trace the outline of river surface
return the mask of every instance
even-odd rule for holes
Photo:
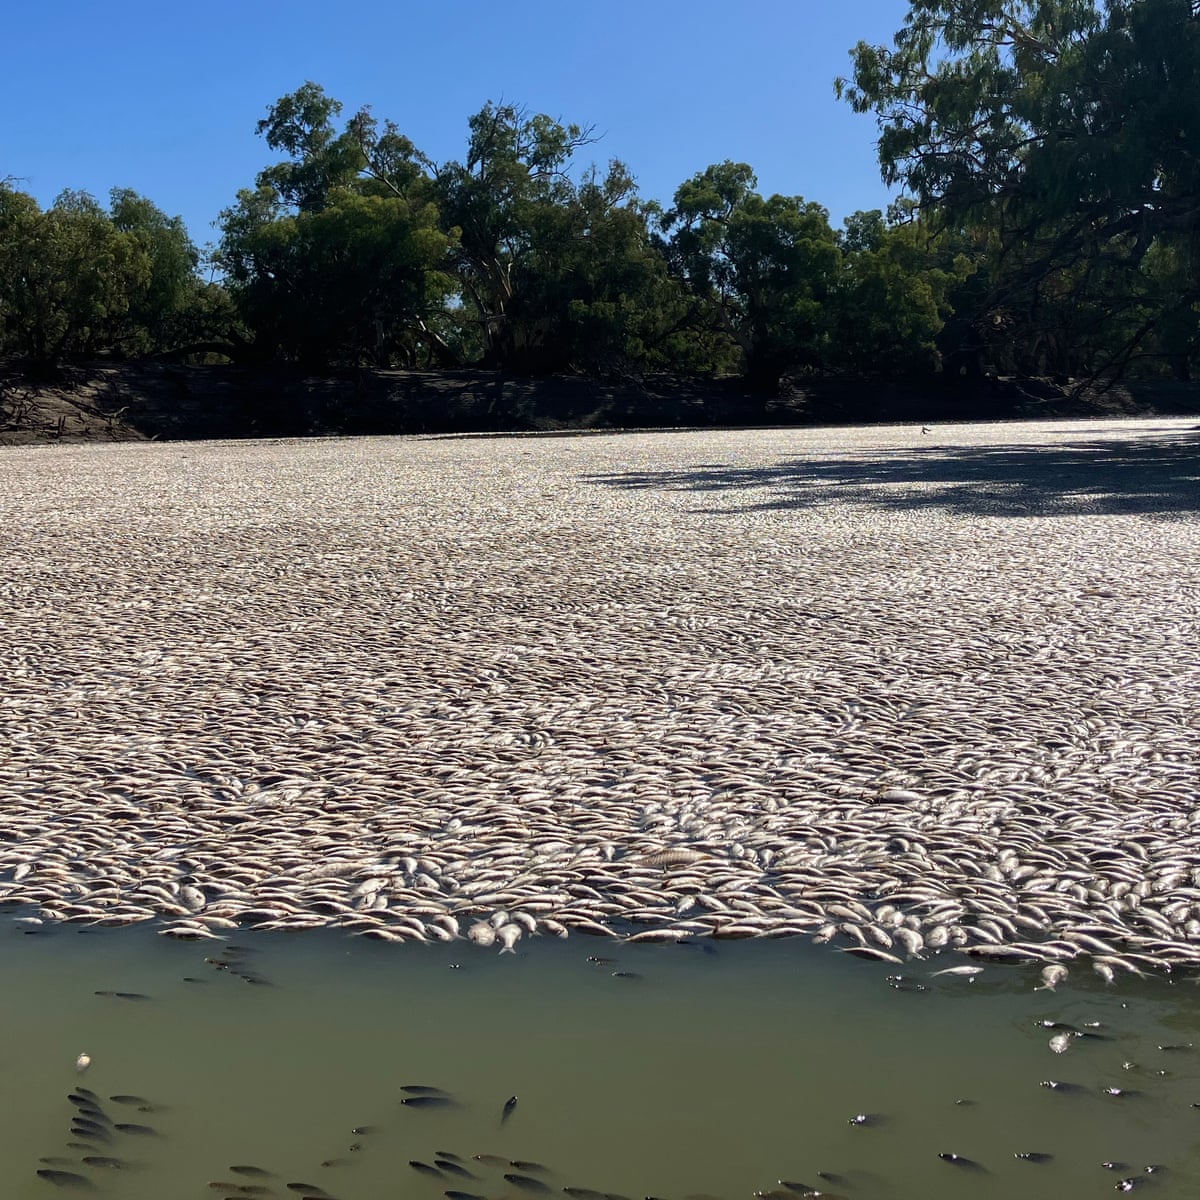
[[[950,954],[897,969],[791,939],[650,947],[586,938],[538,939],[512,956],[467,945],[393,946],[335,933],[233,935],[229,942],[178,943],[147,930],[23,924],[11,908],[0,931],[7,1036],[0,1046],[0,1159],[6,1195],[21,1198],[79,1191],[131,1200],[217,1196],[437,1197],[453,1192],[495,1200],[581,1189],[628,1198],[749,1197],[758,1191],[798,1196],[801,1185],[850,1197],[1079,1197],[1109,1194],[1125,1179],[1150,1196],[1193,1196],[1200,1183],[1200,1051],[1200,991],[1185,974],[1106,987],[1080,970],[1054,991],[1041,990],[1037,967],[986,966],[977,977],[932,974],[968,961]],[[71,1132],[76,1114],[100,1127],[90,1133]]]

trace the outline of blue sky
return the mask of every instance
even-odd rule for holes
[[[711,163],[729,159],[751,163],[763,193],[799,194],[828,208],[835,224],[850,212],[887,205],[874,153],[875,122],[834,98],[832,80],[849,69],[849,51],[856,41],[889,42],[908,8],[906,0],[763,0],[636,3],[632,0],[459,0],[451,5],[393,0],[192,2],[188,0],[16,0],[6,8],[4,69],[0,74],[0,172],[47,205],[65,187],[84,189],[104,200],[113,186],[131,187],[184,221],[197,244],[217,239],[216,217],[274,156],[253,129],[272,101],[312,79],[345,104],[344,117],[366,104],[438,161],[462,156],[467,118],[487,101],[501,99],[597,128],[604,138],[584,154],[584,162],[620,158],[632,169],[643,196],[668,201],[679,183]]]

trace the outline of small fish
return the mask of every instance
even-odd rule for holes
[[[318,1186],[303,1182],[290,1182],[285,1185],[287,1189],[310,1197],[325,1197],[329,1195],[324,1189]]]
[[[126,1094],[119,1094],[108,1097],[111,1102],[124,1105],[135,1106],[145,1105],[149,1103],[147,1100],[139,1096]]]
[[[1119,1171],[1127,1168],[1128,1164],[1124,1162],[1109,1160],[1101,1163],[1102,1168],[1111,1171]]]
[[[145,994],[139,993],[123,992],[119,991],[111,994],[117,998],[128,1001],[147,1001],[152,998]]]
[[[972,978],[982,973],[985,968],[974,966],[957,966],[940,970],[932,973],[930,977],[948,976],[965,977]]]
[[[460,1164],[447,1159],[435,1158],[434,1165],[444,1172],[466,1179],[477,1179],[478,1177],[468,1169]]]
[[[869,1127],[877,1125],[881,1123],[882,1119],[878,1114],[858,1113],[847,1120],[850,1125],[861,1127]]]
[[[487,1154],[477,1154],[472,1156],[474,1160],[486,1166],[499,1167],[503,1167],[509,1165],[509,1160],[499,1156]]]
[[[1068,977],[1068,969],[1060,964],[1049,964],[1041,970],[1042,986],[1033,990],[1046,990],[1055,991],[1058,985]]]
[[[451,1097],[444,1095],[414,1095],[405,1097],[400,1101],[403,1105],[416,1108],[440,1108],[451,1107],[455,1104]]]
[[[265,1169],[252,1165],[235,1165],[228,1168],[231,1172],[239,1175],[255,1177],[269,1177],[272,1173]]]
[[[507,953],[515,954],[515,945],[521,938],[524,932],[523,927],[514,923],[509,923],[500,926],[496,931],[496,936],[502,943],[501,954]]]
[[[573,1200],[604,1200],[604,1194],[590,1189],[571,1186],[565,1186],[561,1190]]]
[[[111,1157],[96,1155],[89,1155],[82,1158],[82,1162],[92,1167],[112,1169],[122,1169],[127,1165],[123,1160]]]
[[[616,971],[611,973],[611,977],[634,980],[639,980],[643,978],[639,973],[628,971]]]
[[[36,1171],[37,1176],[60,1187],[72,1187],[84,1189],[90,1189],[94,1186],[87,1178],[74,1172],[53,1168],[41,1168]]]
[[[957,1167],[974,1171],[981,1171],[984,1169],[980,1163],[955,1153],[947,1152],[940,1152],[938,1155],[939,1158]]]
[[[447,1096],[448,1094],[442,1089],[437,1087],[425,1085],[405,1085],[400,1088],[401,1091],[412,1095],[425,1096]]]
[[[443,1177],[442,1172],[435,1167],[431,1165],[418,1160],[409,1160],[408,1164],[413,1170],[430,1177],[442,1179]]]
[[[505,1123],[517,1106],[518,1098],[515,1094],[509,1098],[504,1104],[501,1119],[501,1126]]]
[[[517,1173],[506,1173],[502,1176],[506,1181],[523,1190],[540,1193],[546,1193],[551,1190],[544,1182],[533,1177]]]
[[[443,1196],[450,1200],[486,1200],[486,1198],[473,1193],[451,1189],[443,1192]]]
[[[157,1134],[156,1130],[146,1125],[130,1123],[116,1123],[114,1128],[124,1133],[146,1136],[152,1136]]]
[[[1054,1156],[1051,1154],[1039,1152],[1015,1152],[1014,1158],[1039,1164],[1043,1164],[1052,1161]]]
[[[588,955],[586,961],[592,964],[606,966],[614,964],[615,960],[605,957]]]
[[[1080,1085],[1061,1081],[1051,1080],[1044,1080],[1039,1083],[1041,1087],[1066,1093],[1078,1093],[1083,1090]]]
[[[536,1162],[523,1160],[510,1160],[510,1165],[518,1171],[531,1172],[545,1172],[549,1169],[542,1164]]]
[[[1131,1177],[1120,1180],[1114,1189],[1123,1192],[1130,1192],[1141,1182],[1135,1177]]]

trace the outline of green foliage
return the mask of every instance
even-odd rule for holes
[[[446,344],[428,322],[454,287],[447,275],[451,239],[439,229],[439,213],[411,145],[388,123],[381,134],[369,111],[361,110],[340,133],[332,125],[342,106],[310,82],[275,104],[258,127],[270,146],[293,156],[260,172],[255,189],[239,192],[237,203],[221,215],[222,237],[218,260],[240,314],[254,333],[259,352],[317,368],[332,365],[415,363],[418,347]]]
[[[880,129],[879,154],[886,180],[906,184],[924,208],[951,227],[975,226],[995,236],[988,291],[976,319],[980,330],[1006,330],[1011,357],[1026,368],[1047,355],[1065,372],[1121,368],[1164,336],[1174,345],[1191,343],[1190,316],[1200,295],[1199,277],[1157,272],[1146,263],[1152,249],[1195,265],[1200,237],[1200,42],[1200,8],[1191,0],[915,0],[891,48],[860,43],[853,53],[853,79],[839,81],[839,89],[859,111],[876,110]]]
[[[747,379],[763,390],[773,390],[785,369],[824,370],[830,364],[831,316],[840,265],[840,250],[825,209],[801,198],[774,195],[766,199],[752,190],[756,181],[749,165],[727,162],[711,166],[680,186],[660,225],[669,238],[669,253],[677,274],[707,311],[713,328],[726,334],[741,349]]]

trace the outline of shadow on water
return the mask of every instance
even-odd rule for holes
[[[1136,514],[1176,519],[1200,510],[1200,435],[1171,428],[1135,438],[1098,439],[1046,446],[1031,444],[975,446],[941,446],[934,443],[882,450],[847,451],[833,456],[798,456],[759,468],[705,464],[684,470],[634,471],[586,476],[584,482],[634,490],[658,489],[716,494],[727,501],[726,507],[704,510],[730,513],[808,508],[828,503],[850,504],[887,511],[946,510],[963,515],[1009,517]]]

